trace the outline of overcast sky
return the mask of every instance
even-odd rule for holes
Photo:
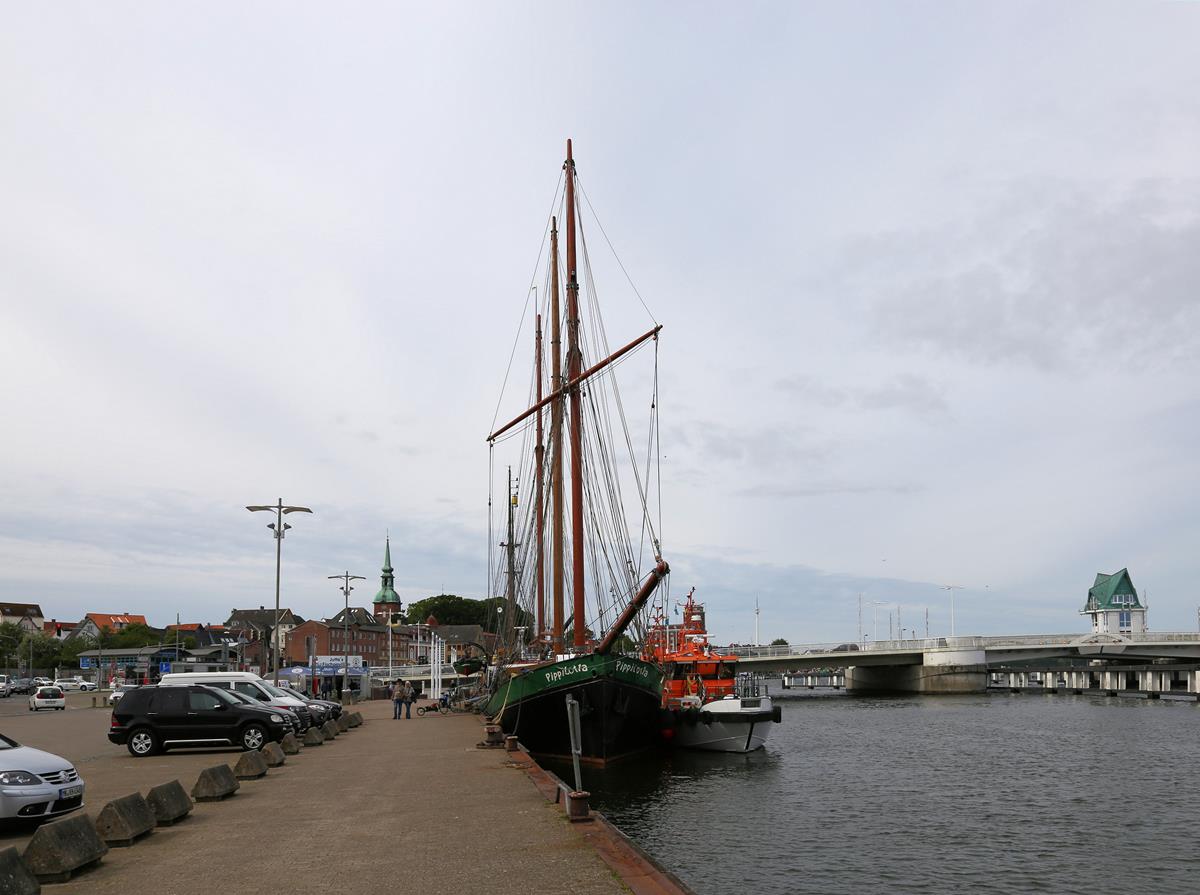
[[[1200,434],[1200,3],[834,3],[685,4],[6,4],[0,11],[0,600],[39,602],[47,616],[76,620],[84,611],[143,612],[152,621],[223,621],[231,608],[273,603],[274,542],[248,503],[308,504],[283,546],[283,602],[304,616],[331,616],[342,604],[332,573],[368,575],[353,601],[366,604],[377,587],[386,530],[404,601],[443,591],[486,595],[488,457],[485,443],[569,136],[583,184],[636,287],[660,322],[665,546],[677,595],[696,585],[718,641],[751,641],[758,597],[762,639],[854,640],[861,592],[867,633],[900,603],[904,627],[948,633],[948,584],[957,584],[957,633],[1084,631],[1079,611],[1095,573],[1129,567],[1156,630],[1195,630],[1200,593],[1197,444]],[[610,277],[612,341],[644,331],[645,311]]]

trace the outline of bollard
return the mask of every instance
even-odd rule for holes
[[[158,826],[169,826],[187,817],[193,807],[193,803],[178,779],[152,787],[147,794],[146,799],[148,805],[155,815]]]
[[[217,801],[234,795],[240,786],[231,768],[226,763],[202,770],[192,791],[192,797],[197,801]]]
[[[279,745],[285,755],[297,755],[301,750],[301,743],[294,733],[288,732],[283,738]]]
[[[568,820],[573,823],[593,821],[590,811],[588,801],[590,793],[586,791],[573,791],[568,793],[566,809]]]
[[[0,890],[7,895],[37,895],[41,890],[39,882],[24,863],[15,847],[10,847],[0,852]]]
[[[519,741],[517,736],[507,736],[505,739],[505,748],[507,752],[515,752],[519,751]]]
[[[263,753],[256,751],[248,751],[243,753],[235,765],[233,773],[238,780],[255,779],[265,776],[268,771],[268,765]]]
[[[503,734],[500,725],[494,724],[489,724],[485,726],[486,738],[485,743],[490,746],[498,746],[503,745]]]
[[[304,732],[303,741],[303,745],[307,747],[324,745],[325,737],[321,730],[315,727],[311,727]]]
[[[339,732],[337,724],[332,721],[326,721],[321,725],[320,729],[324,735],[326,740],[331,740],[337,737]]]
[[[157,824],[157,819],[153,810],[139,792],[107,802],[97,817],[95,824],[97,834],[110,847],[131,847],[137,839],[153,831]]]
[[[24,863],[39,882],[65,882],[77,871],[99,864],[108,849],[98,835],[89,814],[76,814],[67,818],[45,824],[37,829],[22,856]]]
[[[268,767],[278,767],[283,765],[286,761],[285,752],[279,743],[269,742],[260,749],[262,755],[265,760]]]

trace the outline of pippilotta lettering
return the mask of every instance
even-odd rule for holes
[[[574,664],[546,671],[545,676],[547,682],[550,683],[556,682],[566,677],[587,673],[589,669],[586,662],[576,662]]]
[[[618,660],[616,664],[616,671],[624,673],[631,673],[645,678],[649,678],[649,668],[645,665],[636,665]]]

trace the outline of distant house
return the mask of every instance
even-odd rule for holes
[[[1080,614],[1091,615],[1093,632],[1115,634],[1138,633],[1146,631],[1146,607],[1141,603],[1137,592],[1133,585],[1127,568],[1112,574],[1097,573],[1095,582],[1088,592],[1087,601]]]
[[[145,615],[125,613],[120,614],[100,613],[88,613],[64,639],[74,639],[80,637],[95,638],[102,630],[112,633],[120,631],[133,624],[148,625]]]
[[[18,625],[23,629],[32,633],[42,632],[44,621],[39,604],[3,603],[0,607],[0,621]]]
[[[43,633],[51,637],[58,639],[67,639],[78,625],[78,622],[70,622],[60,621],[56,619],[51,619],[43,622]]]
[[[325,620],[326,625],[332,627],[340,627],[344,625],[373,625],[378,623],[374,615],[366,609],[361,607],[349,607],[340,611],[333,617]]]

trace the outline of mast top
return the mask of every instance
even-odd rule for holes
[[[572,141],[568,137],[567,144],[567,155],[566,160],[564,163],[564,167],[573,167],[574,165],[572,150]]]

